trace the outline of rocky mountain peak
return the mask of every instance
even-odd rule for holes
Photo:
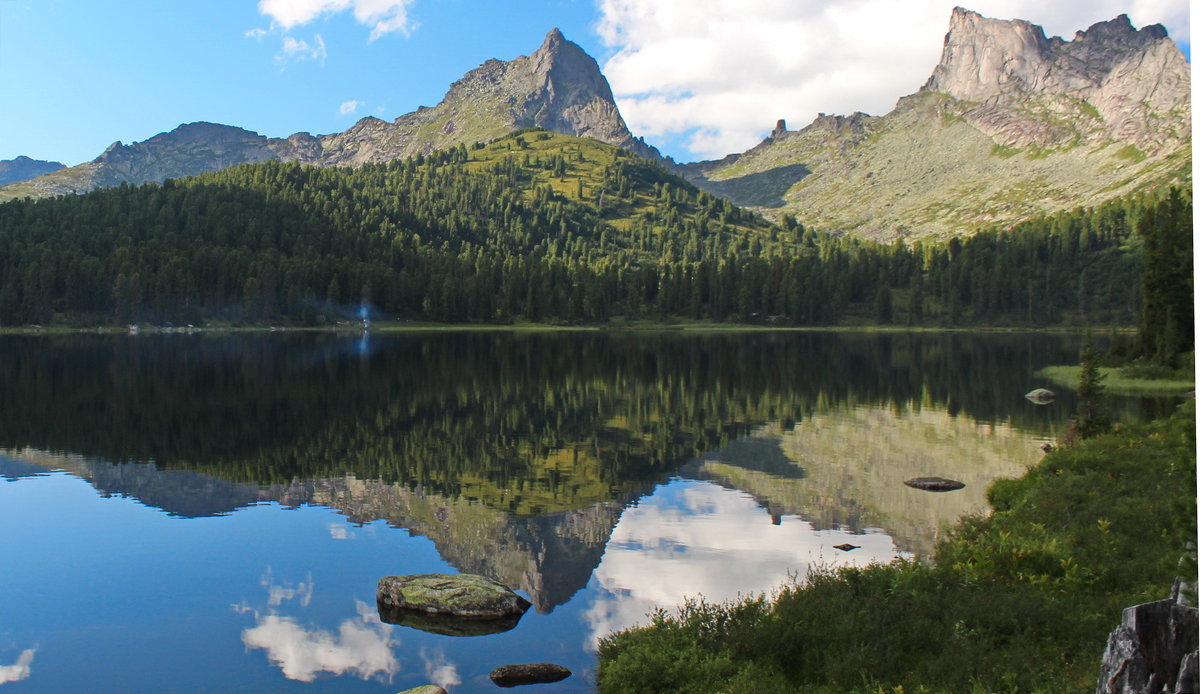
[[[1027,21],[990,19],[970,10],[954,8],[941,58],[923,90],[944,93],[962,102],[978,103],[961,115],[1004,147],[1062,148],[1084,141],[1116,140],[1131,143],[1144,150],[1157,151],[1190,139],[1190,65],[1160,24],[1136,29],[1125,14],[1077,32],[1069,42],[1057,37],[1047,38],[1042,28]]]
[[[64,165],[59,162],[36,160],[24,155],[20,155],[11,160],[0,160],[0,185],[26,180],[64,168]]]

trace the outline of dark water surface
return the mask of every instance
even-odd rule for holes
[[[594,674],[594,644],[608,631],[643,621],[646,611],[699,594],[717,601],[768,589],[814,565],[860,564],[930,551],[943,529],[964,513],[983,511],[988,481],[1021,473],[1062,430],[1075,402],[1068,392],[1046,407],[1022,398],[1033,387],[1060,389],[1031,375],[1044,365],[1076,362],[1080,340],[1070,335],[773,333],[697,335],[445,333],[408,335],[94,336],[0,338],[0,683],[4,692],[395,692],[434,681],[456,692],[494,691],[487,672],[513,662],[553,661],[576,674],[536,692],[587,691]],[[513,630],[489,636],[450,637],[380,621],[373,596],[380,575],[434,572],[479,572],[516,588],[535,605]],[[936,494],[909,489],[903,480],[930,474],[967,482],[960,492]],[[1115,403],[1123,419],[1143,419],[1167,411],[1169,401],[1128,399]]]

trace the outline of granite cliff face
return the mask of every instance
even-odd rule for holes
[[[457,145],[492,140],[519,128],[540,127],[562,133],[594,138],[651,158],[660,158],[658,152],[630,133],[614,102],[612,92],[596,61],[554,28],[535,53],[508,61],[489,60],[454,83],[437,107],[422,107],[391,122],[372,117],[363,118],[345,132],[316,136],[301,132],[284,139],[267,137],[237,127],[201,122],[182,125],[171,131],[131,145],[115,143],[93,161],[0,189],[0,200],[26,196],[39,197],[79,192],[126,183],[141,184],[217,170],[238,164],[272,160],[296,161],[323,166],[354,166],[412,156]]]
[[[788,212],[809,226],[881,239],[962,234],[984,224],[1011,224],[1033,215],[1087,205],[1158,185],[1191,182],[1190,65],[1160,24],[1136,30],[1125,15],[1076,33],[1072,40],[1046,36],[1041,28],[1026,21],[989,19],[962,8],[954,9],[940,61],[921,91],[901,99],[894,110],[883,116],[821,116],[798,132],[776,127],[769,138],[747,152],[720,160],[686,165],[686,175],[698,185],[776,217]]]
[[[1058,37],[1047,38],[1040,27],[1021,20],[1006,21],[986,18],[962,8],[954,9],[940,62],[923,89],[944,93],[962,102],[979,102],[964,111],[963,118],[1004,146],[1063,147],[1078,138],[1088,141],[1109,139],[1130,143],[1150,152],[1180,145],[1187,137],[1189,106],[1189,65],[1160,24],[1135,30],[1126,14],[1078,32],[1069,43]]]
[[[64,168],[63,163],[38,160],[22,155],[10,160],[0,160],[0,186],[15,182],[29,179]]]

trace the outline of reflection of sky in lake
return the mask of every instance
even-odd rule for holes
[[[856,534],[839,530],[815,530],[811,524],[796,516],[784,516],[774,525],[771,516],[748,495],[704,482],[675,480],[624,512],[609,541],[604,558],[593,577],[594,596],[587,612],[589,645],[593,648],[600,637],[612,631],[645,622],[646,614],[656,608],[673,608],[684,597],[701,597],[714,603],[772,590],[793,576],[802,576],[810,566],[863,565],[872,561],[887,561],[898,555],[889,536],[876,532]],[[861,546],[847,553],[833,547],[844,543]]]
[[[0,455],[0,665],[2,691],[50,694],[65,692],[363,692],[389,694],[434,681],[455,693],[496,691],[486,674],[495,666],[544,660],[568,666],[577,675],[537,690],[549,694],[590,691],[596,641],[607,632],[644,621],[646,612],[698,595],[715,602],[770,590],[814,565],[861,564],[931,547],[940,525],[980,506],[987,482],[997,474],[1015,474],[1039,456],[1035,442],[1053,433],[1061,414],[1023,401],[1026,388],[980,387],[991,423],[979,424],[966,407],[920,396],[899,407],[882,394],[909,391],[906,369],[874,369],[872,359],[848,360],[851,395],[788,399],[788,415],[754,415],[717,437],[731,421],[708,410],[772,411],[772,383],[745,391],[698,378],[693,427],[675,433],[658,420],[681,409],[671,390],[698,374],[725,372],[732,384],[771,371],[756,360],[768,349],[767,366],[794,362],[796,336],[755,342],[715,367],[710,358],[723,352],[658,341],[620,357],[609,373],[575,375],[574,363],[609,351],[573,350],[571,341],[523,351],[522,342],[432,338],[414,346],[353,335],[313,347],[306,340],[252,341],[244,360],[210,363],[206,342],[183,342],[205,369],[132,341],[93,360],[78,358],[64,376],[53,352],[23,352],[25,385],[0,416],[0,431],[11,435]],[[501,575],[537,603],[510,632],[463,639],[380,622],[374,608],[375,583],[383,575],[461,570]],[[467,464],[464,477],[440,478],[441,453],[427,458],[433,473],[411,482],[340,464],[402,458],[391,446],[414,427],[441,436],[448,421],[479,421],[482,434],[525,435],[530,412],[542,427],[544,473],[562,484],[522,490],[552,512],[515,515],[507,504],[522,483]],[[616,487],[597,472],[630,447],[649,466],[653,437],[700,433],[704,442],[673,449],[663,465]],[[429,358],[475,345],[485,356],[450,388],[418,378]],[[253,472],[261,453],[281,452],[276,462],[304,459],[317,473],[242,478],[223,456]],[[968,482],[967,490],[938,497],[904,487],[904,478],[941,473]],[[60,414],[105,411],[115,387],[130,410],[163,416],[131,421]],[[830,336],[836,345],[808,361],[825,365],[840,352],[887,358]],[[304,401],[268,397],[290,381],[313,384]],[[344,416],[311,441],[299,435],[348,408]],[[508,398],[540,403],[553,394],[551,405],[510,409]],[[556,378],[545,377],[547,355],[562,355]],[[945,377],[938,391],[973,393]],[[172,429],[196,417],[216,428]],[[672,373],[663,351],[689,360]],[[86,383],[89,373],[111,373],[122,377]],[[505,367],[517,376],[493,381],[488,375]],[[1007,427],[1008,413],[1022,414],[1024,427]],[[807,378],[793,378],[779,388],[798,390]],[[290,358],[305,368],[270,370]],[[240,373],[226,389],[208,386]],[[847,553],[833,548],[842,542],[862,546]],[[416,415],[391,405],[418,403]]]

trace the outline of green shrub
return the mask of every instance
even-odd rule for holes
[[[886,565],[816,570],[798,584],[785,586],[771,599],[760,597],[718,605],[693,600],[674,613],[658,612],[649,626],[611,634],[601,642],[598,684],[601,692],[860,692],[872,694],[906,694],[942,692],[1088,692],[1094,689],[1097,663],[1109,632],[1119,621],[1124,606],[1166,597],[1177,573],[1195,574],[1195,408],[1192,400],[1170,419],[1086,440],[1071,448],[1053,451],[1020,480],[998,480],[988,492],[995,513],[962,521],[938,547],[931,562],[899,560]]]

